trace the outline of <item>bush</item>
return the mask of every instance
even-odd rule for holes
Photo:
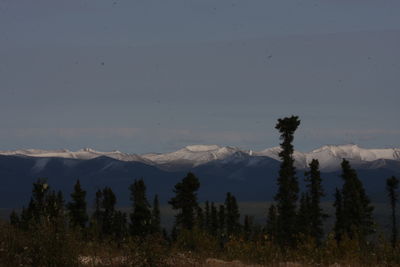
[[[252,263],[267,264],[271,264],[277,262],[282,259],[282,254],[279,248],[271,242],[259,240],[255,241],[246,241],[242,238],[237,237],[233,237],[226,243],[224,248],[223,255],[225,259],[230,260],[240,260],[244,262]]]
[[[51,224],[45,224],[35,225],[31,227],[30,231],[23,231],[7,224],[2,224],[0,232],[0,260],[1,266],[78,266],[78,257],[81,245],[77,239],[73,234],[66,231],[61,231]]]
[[[196,254],[204,256],[214,256],[219,250],[219,243],[217,239],[206,232],[197,228],[190,230],[184,229],[179,232],[175,245],[174,245],[176,249],[180,250],[189,251]]]
[[[143,238],[133,237],[129,238],[127,242],[124,247],[124,259],[125,257],[131,266],[166,266],[167,259],[169,254],[169,250],[167,246],[166,241],[159,235],[151,235]]]

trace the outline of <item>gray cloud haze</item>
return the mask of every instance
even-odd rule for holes
[[[118,150],[135,153],[171,151],[186,145],[198,143],[232,145],[256,150],[278,145],[278,136],[274,127],[277,118],[293,114],[301,116],[302,124],[296,137],[296,146],[301,150],[308,150],[329,143],[357,143],[366,147],[399,147],[400,133],[399,113],[400,83],[400,18],[396,11],[400,10],[400,3],[396,1],[149,1],[98,1],[16,1],[2,0],[0,4],[0,150],[23,148],[71,148],[91,147],[104,150]]]

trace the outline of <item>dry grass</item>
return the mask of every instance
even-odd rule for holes
[[[145,239],[127,238],[122,243],[111,240],[88,240],[67,230],[60,233],[50,225],[43,225],[34,231],[22,231],[9,225],[0,222],[0,266],[113,266],[117,267],[128,266],[166,266],[183,267],[187,266],[202,267],[257,267],[266,266],[276,267],[325,266],[333,267],[350,266],[400,266],[400,248],[393,249],[387,241],[383,239],[373,245],[363,246],[353,240],[343,240],[339,246],[334,239],[328,239],[322,247],[317,247],[311,243],[304,242],[295,249],[288,249],[284,251],[273,244],[265,241],[247,241],[242,238],[233,238],[220,247],[217,241],[213,237],[201,232],[195,231],[184,233],[172,244],[167,243],[161,236],[152,236]]]

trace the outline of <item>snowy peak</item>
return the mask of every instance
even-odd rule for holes
[[[185,164],[194,167],[203,164],[207,163],[214,160],[220,160],[224,159],[241,150],[237,148],[231,147],[222,147],[215,145],[196,145],[192,146],[188,146],[184,148],[174,152],[162,154],[148,154],[142,155],[142,157],[157,164],[163,165],[172,163],[179,164]]]
[[[344,145],[338,146],[328,145],[312,151],[308,154],[314,155],[321,154],[328,154],[331,156],[340,158],[344,158],[361,159],[362,157],[370,159],[373,154],[369,150],[360,148],[359,146],[355,145]]]
[[[220,149],[220,147],[216,145],[192,145],[190,146],[186,146],[185,149],[192,152],[201,152],[212,151]]]
[[[315,158],[319,161],[321,170],[330,171],[338,169],[343,159],[348,159],[354,164],[361,164],[366,162],[370,162],[378,160],[393,160],[400,161],[400,149],[396,148],[380,149],[365,149],[353,144],[347,144],[345,145],[327,145],[309,152],[305,153],[297,151],[294,151],[293,156],[295,160],[295,166],[300,169],[308,168],[308,164]],[[258,152],[254,152],[252,155],[269,157],[280,161],[279,154],[281,147],[273,147]]]
[[[0,151],[0,155],[15,156],[23,156],[43,158],[51,158],[55,157],[57,158],[76,159],[87,160],[96,158],[101,156],[105,156],[119,160],[124,161],[146,161],[139,156],[134,154],[128,154],[122,153],[118,151],[108,152],[102,152],[89,148],[85,148],[79,150],[75,152],[65,149],[55,150],[44,150],[30,149],[10,151]]]
[[[400,149],[393,148],[383,149],[367,149],[361,148],[356,145],[346,145],[336,146],[331,145],[327,146],[324,146],[309,153],[309,155],[328,155],[333,157],[351,159],[355,160],[368,161],[372,161],[380,159],[400,160]]]

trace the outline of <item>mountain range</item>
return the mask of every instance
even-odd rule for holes
[[[243,150],[236,147],[222,147],[215,145],[192,145],[170,153],[158,154],[154,153],[141,155],[124,153],[119,151],[106,152],[102,152],[87,148],[79,150],[75,152],[65,149],[57,150],[38,150],[34,149],[5,151],[0,151],[0,155],[9,156],[20,156],[42,158],[58,158],[88,160],[103,156],[126,162],[138,162],[166,169],[175,169],[181,167],[196,167],[217,160],[224,160],[225,162],[241,160],[246,157],[268,157],[279,161],[280,147],[269,148],[261,151]],[[324,146],[306,153],[295,151],[293,155],[296,163],[296,167],[300,169],[306,169],[312,159],[319,159],[321,170],[328,171],[333,171],[339,169],[342,159],[348,159],[354,164],[359,165],[380,160],[391,160],[400,161],[400,148],[372,149],[365,149],[353,144],[336,146],[332,145]],[[44,167],[39,164],[37,168]]]
[[[30,196],[32,183],[39,177],[46,177],[53,188],[64,192],[67,199],[77,178],[88,192],[88,202],[91,203],[96,190],[109,185],[116,193],[121,206],[129,205],[129,186],[135,179],[144,178],[150,197],[157,193],[161,201],[166,202],[172,195],[173,186],[184,177],[189,170],[193,172],[200,178],[201,188],[198,195],[200,200],[222,201],[226,192],[233,192],[240,201],[261,201],[272,200],[276,190],[276,179],[279,168],[279,147],[270,148],[261,151],[243,150],[235,147],[211,145],[192,145],[170,153],[130,154],[118,151],[102,152],[87,148],[76,151],[62,150],[38,150],[34,149],[7,151],[0,151],[0,207],[9,208],[17,208],[27,203]],[[334,189],[341,184],[340,171],[340,164],[343,158],[349,160],[358,173],[373,201],[385,201],[385,179],[393,175],[400,177],[400,148],[365,149],[355,145],[328,145],[306,153],[297,151],[293,154],[300,183],[304,187],[303,175],[312,159],[319,159],[327,200],[331,199]]]

